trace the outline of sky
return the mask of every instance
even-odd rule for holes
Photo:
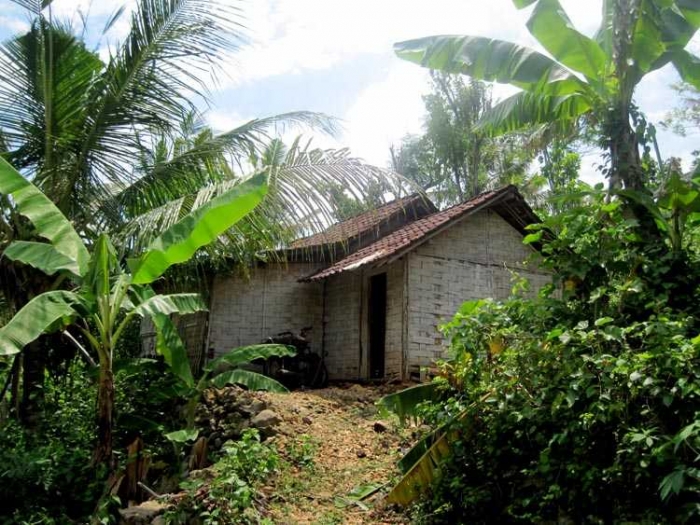
[[[206,120],[217,131],[223,132],[250,119],[298,110],[318,111],[341,119],[342,132],[335,138],[314,134],[314,144],[323,147],[348,147],[354,155],[374,165],[389,167],[389,145],[398,143],[404,135],[421,133],[424,115],[422,96],[429,91],[428,71],[394,56],[392,45],[397,41],[437,34],[468,34],[503,39],[538,48],[525,26],[530,9],[518,11],[510,0],[277,0],[224,0],[240,6],[249,44],[226,58],[213,90],[212,100],[206,111]],[[650,75],[639,86],[636,101],[651,122],[658,123],[677,102],[670,85],[679,79],[669,66]],[[55,0],[52,7],[54,16],[70,18],[79,26],[78,8],[89,15],[89,29],[100,28],[115,9],[124,4],[133,5],[133,0]],[[560,0],[577,29],[591,35],[599,24],[602,0]],[[657,126],[662,155],[681,157],[688,164],[698,136],[680,137]],[[0,37],[4,38],[27,27],[27,16],[9,0],[0,0]],[[128,31],[128,17],[123,16],[105,39],[94,43],[103,54]],[[597,152],[590,152],[583,158],[582,177],[589,182],[599,181]],[[494,90],[495,97],[502,98],[512,93],[511,88],[497,85]]]

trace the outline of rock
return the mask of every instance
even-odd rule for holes
[[[267,409],[267,403],[262,400],[257,400],[253,399],[250,403],[240,406],[239,409],[240,413],[247,417],[252,417]]]
[[[151,525],[168,525],[166,522],[164,517],[162,516],[157,516],[151,523]]]
[[[373,426],[374,431],[378,433],[382,433],[387,431],[388,429],[387,424],[381,421],[376,421]]]
[[[361,449],[356,452],[357,457],[360,459],[367,457],[367,454],[365,450]]]
[[[251,426],[260,429],[265,429],[273,427],[277,425],[281,422],[281,418],[272,410],[266,409],[261,412],[252,418],[250,421]]]
[[[215,403],[216,399],[216,393],[214,390],[210,389],[203,392],[203,398],[204,402],[208,405],[212,405]]]
[[[137,506],[129,507],[125,509],[120,509],[121,523],[124,525],[150,525],[153,520],[167,509],[170,505],[154,500],[149,500]]]
[[[253,414],[257,414],[267,409],[268,405],[265,401],[260,399],[257,399],[252,401],[249,405],[249,409]]]
[[[308,425],[311,425],[313,422],[312,418],[309,416],[305,416],[302,418],[302,422]]]

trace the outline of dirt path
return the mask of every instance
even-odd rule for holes
[[[355,524],[408,523],[402,516],[393,512],[383,504],[384,495],[399,474],[395,464],[407,442],[401,430],[390,424],[383,428],[374,424],[380,420],[374,402],[384,394],[397,390],[398,386],[374,386],[346,385],[312,391],[265,395],[272,408],[283,420],[278,429],[278,433],[273,439],[286,462],[281,473],[265,490],[271,520],[277,524]],[[358,502],[355,494],[372,490],[380,486],[385,487]]]

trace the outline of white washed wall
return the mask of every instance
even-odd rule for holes
[[[438,329],[440,325],[449,320],[463,303],[468,300],[485,298],[505,299],[509,296],[513,283],[512,271],[531,280],[531,295],[551,281],[551,276],[537,269],[536,263],[525,264],[535,251],[522,244],[522,235],[494,212],[488,210],[474,214],[429,240],[408,255],[408,339],[407,346],[409,372],[416,372],[420,366],[429,366],[434,360],[445,356],[446,343]]]
[[[252,269],[249,277],[219,276],[215,278],[211,294],[210,317],[209,347],[214,348],[217,355],[237,346],[260,343],[269,337],[286,330],[297,332],[305,326],[313,326],[311,337],[312,349],[320,353],[322,334],[322,283],[299,283],[298,279],[314,272],[319,265],[300,263],[291,263],[286,265],[270,265],[263,267]]]
[[[362,276],[360,272],[346,272],[338,275],[329,277],[326,282],[325,303],[325,333],[326,365],[331,379],[357,379],[361,378],[360,367],[360,336],[361,316]]]

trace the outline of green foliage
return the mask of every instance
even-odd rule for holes
[[[51,241],[46,247],[57,250],[66,245],[63,255],[71,259],[79,274],[65,275],[75,280],[75,291],[46,292],[34,298],[14,315],[12,320],[0,329],[0,355],[16,354],[43,334],[62,330],[81,320],[78,329],[99,361],[98,415],[98,436],[94,462],[112,462],[113,392],[113,363],[115,346],[134,318],[148,316],[153,320],[157,333],[157,350],[178,377],[191,389],[195,386],[186,351],[168,315],[178,312],[185,314],[207,309],[198,294],[158,295],[147,285],[162,274],[167,268],[192,256],[198,247],[216,241],[219,234],[237,222],[261,201],[267,189],[265,177],[260,175],[234,187],[169,227],[140,258],[132,262],[133,274],[125,271],[108,236],[104,233],[95,241],[90,254],[85,246],[76,249],[73,241],[81,239],[70,223],[55,207],[49,198],[39,191],[7,163],[0,165],[0,180],[7,195],[16,199],[26,193],[31,194],[31,207],[19,208],[39,235]],[[35,256],[35,252],[18,251],[12,252],[16,257]],[[15,262],[32,264],[20,258]],[[76,343],[86,355],[88,350]],[[53,233],[58,227],[60,236]]]
[[[279,457],[276,450],[271,446],[261,442],[257,430],[249,429],[244,432],[240,441],[225,444],[222,456],[211,469],[211,479],[194,479],[183,483],[183,488],[187,491],[187,495],[179,504],[177,509],[168,512],[165,516],[166,523],[173,524],[188,523],[189,517],[196,516],[206,525],[221,525],[230,523],[253,524],[259,523],[261,517],[255,506],[257,489],[264,481],[278,469]]]
[[[476,80],[467,81],[456,75],[432,72],[432,92],[424,97],[426,113],[423,136],[407,136],[397,148],[391,148],[393,168],[427,192],[438,206],[451,205],[478,194],[491,185],[503,185],[511,183],[524,183],[528,166],[534,155],[525,137],[517,135],[502,137],[492,137],[475,129],[477,122],[493,108],[491,86]]]
[[[32,432],[22,428],[14,421],[5,422],[0,429],[0,505],[2,511],[1,524],[29,523],[66,523],[70,521],[85,522],[92,513],[104,487],[106,470],[91,468],[90,463],[94,434],[94,388],[88,375],[79,368],[72,370],[72,380],[70,384],[55,385],[50,382],[46,398],[53,417],[47,418],[40,429]]]
[[[315,462],[315,457],[317,453],[319,444],[310,436],[306,434],[295,436],[294,440],[289,441],[285,451],[287,459],[295,466],[300,468],[313,469]]]
[[[606,171],[612,187],[641,191],[645,189],[638,143],[642,138],[635,126],[633,99],[635,88],[644,76],[668,64],[673,64],[683,80],[696,87],[700,86],[700,60],[684,50],[700,26],[699,8],[690,2],[659,0],[612,0],[604,2],[600,30],[591,38],[577,31],[558,0],[515,1],[516,8],[534,4],[527,25],[532,35],[552,57],[514,43],[476,36],[431,36],[397,43],[394,48],[399,57],[426,67],[449,73],[465,74],[475,79],[509,84],[522,90],[498,104],[480,118],[477,129],[494,134],[534,128],[566,136],[574,135],[583,128],[592,127],[600,136],[600,145],[610,153],[610,168]]]
[[[700,466],[697,453],[700,442],[700,343],[698,317],[700,310],[700,268],[686,253],[643,241],[638,223],[622,210],[621,202],[598,195],[586,209],[571,210],[545,223],[544,228],[557,228],[560,236],[543,240],[544,263],[560,272],[560,289],[544,289],[538,299],[528,300],[515,296],[503,303],[487,300],[468,302],[443,329],[452,342],[450,360],[442,365],[443,376],[437,380],[444,397],[419,409],[424,419],[448,437],[449,458],[432,474],[432,496],[421,501],[417,514],[442,522],[694,522],[700,517]]]
[[[184,390],[182,394],[187,400],[185,411],[185,418],[188,430],[194,429],[195,415],[197,406],[205,390],[209,388],[224,388],[225,386],[237,384],[252,390],[258,390],[278,392],[288,392],[287,388],[277,381],[262,374],[241,368],[257,360],[295,355],[296,351],[293,347],[277,344],[258,344],[233,349],[207,364],[197,382],[193,384],[183,380]],[[183,366],[189,367],[189,361],[184,361]]]

